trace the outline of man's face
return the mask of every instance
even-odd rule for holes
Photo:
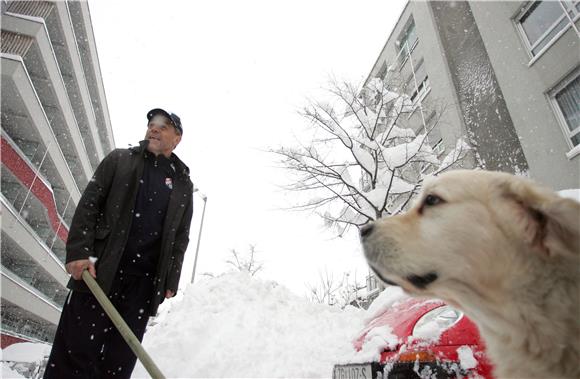
[[[156,115],[149,121],[145,139],[149,141],[147,150],[156,155],[162,154],[169,158],[172,152],[181,140],[181,135],[178,133],[176,128],[172,125],[171,121],[162,115]]]

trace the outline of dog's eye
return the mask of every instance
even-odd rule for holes
[[[430,194],[426,196],[424,200],[424,205],[427,206],[434,206],[444,202],[440,197],[432,194]]]

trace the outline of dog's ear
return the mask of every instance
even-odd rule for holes
[[[512,201],[517,213],[517,223],[525,241],[548,256],[580,256],[580,203],[570,199],[564,198],[529,181],[522,178],[511,178],[502,183],[502,195]]]

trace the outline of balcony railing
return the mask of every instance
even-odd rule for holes
[[[1,141],[2,145],[2,157],[1,155],[2,164],[11,172],[30,193],[34,195],[46,209],[50,226],[59,239],[66,243],[68,236],[68,227],[58,211],[56,205],[54,193],[48,181],[39,173],[40,169],[35,167],[24,155],[19,154],[17,149],[10,140],[8,136],[2,135]]]
[[[38,297],[43,299],[58,308],[62,308],[68,292],[66,288],[55,281],[48,279],[48,275],[40,275],[38,272],[38,266],[31,260],[27,260],[23,259],[18,261],[10,258],[6,259],[3,252],[3,257],[1,267],[1,271],[13,278],[17,278],[21,285],[27,287],[27,289],[35,293]]]

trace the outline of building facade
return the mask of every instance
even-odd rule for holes
[[[67,293],[66,284],[69,278],[64,268],[65,244],[71,219],[82,192],[100,161],[115,147],[87,1],[1,1],[1,20],[1,161],[1,199],[2,213],[1,239],[1,323],[3,342],[18,339],[52,341]]]
[[[488,169],[524,174],[557,190],[580,187],[580,32],[580,1],[540,1],[532,2],[510,1],[409,1],[369,74],[367,82],[376,77],[388,80],[397,77],[403,89],[417,105],[417,109],[405,122],[415,129],[428,128],[437,120],[429,138],[433,147],[442,152],[453,147],[457,138],[464,137],[473,148],[475,164]]]

